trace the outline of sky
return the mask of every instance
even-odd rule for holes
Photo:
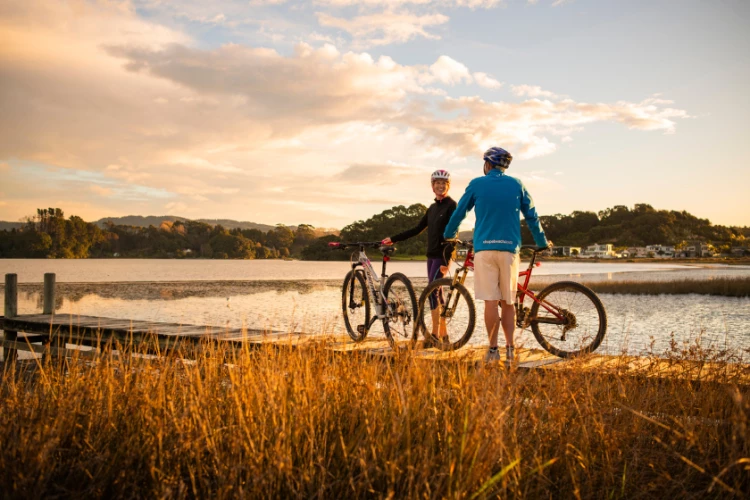
[[[451,195],[458,200],[470,180],[482,174],[482,152],[490,146],[502,146],[515,156],[508,173],[524,181],[542,216],[647,202],[658,209],[684,210],[719,225],[750,225],[750,164],[746,150],[750,133],[750,2],[687,0],[261,0],[93,1],[3,0],[0,4],[0,220],[16,221],[50,205],[87,220],[126,215],[178,215],[190,218],[224,218],[265,223],[339,228],[397,205],[431,204],[430,172],[446,168],[452,175]],[[474,225],[470,216],[461,228]]]

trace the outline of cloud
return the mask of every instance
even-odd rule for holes
[[[458,84],[464,81],[468,83],[472,82],[472,77],[467,67],[463,64],[445,55],[439,57],[437,61],[430,67],[430,71],[434,78],[440,82],[449,85],[453,85]]]
[[[27,204],[45,200],[68,200],[65,205],[88,210],[96,220],[108,206],[109,214],[131,210],[131,205],[114,205],[125,198],[137,203],[138,212],[162,213],[166,202],[187,210],[186,215],[220,218],[239,213],[262,222],[344,224],[384,209],[384,203],[404,204],[419,194],[425,203],[430,201],[429,171],[455,165],[455,190],[477,172],[462,173],[462,166],[491,144],[508,145],[519,159],[552,154],[560,144],[594,122],[615,122],[633,130],[674,131],[677,120],[688,116],[668,100],[655,96],[638,102],[588,103],[552,95],[506,100],[488,100],[461,94],[455,84],[474,82],[482,87],[497,88],[497,80],[445,55],[423,64],[404,65],[386,56],[376,58],[359,51],[342,52],[331,43],[315,47],[301,42],[287,53],[250,45],[231,44],[205,50],[183,34],[141,19],[131,8],[109,3],[84,3],[79,11],[61,3],[11,1],[4,4],[4,20],[0,28],[0,109],[0,158],[4,193],[22,193]],[[107,199],[91,196],[102,204],[81,205],[73,193],[94,183],[112,191]],[[44,165],[44,175],[15,175],[17,161]],[[39,179],[61,171],[75,172],[75,180],[41,186]],[[370,192],[367,187],[382,182],[389,188]]]
[[[688,114],[683,110],[661,106],[670,102],[652,98],[647,99],[639,103],[617,102],[613,104],[599,103],[581,103],[568,99],[557,102],[550,100],[531,99],[518,103],[500,101],[488,102],[476,97],[446,98],[439,108],[445,113],[457,114],[456,118],[448,118],[434,114],[416,113],[404,116],[404,122],[420,132],[423,141],[441,150],[444,154],[469,157],[492,145],[502,145],[510,149],[518,158],[526,159],[553,153],[557,147],[553,141],[554,137],[568,137],[571,132],[580,130],[582,126],[598,122],[614,122],[623,124],[631,129],[649,131],[660,130],[671,134],[675,127],[675,119],[687,118]]]
[[[557,96],[552,92],[544,90],[540,86],[524,85],[512,85],[511,88],[513,94],[517,96],[540,97],[549,97],[553,98]]]
[[[421,37],[432,40],[441,39],[438,35],[428,32],[427,28],[448,23],[449,17],[438,13],[434,14],[418,15],[405,12],[395,12],[387,11],[383,12],[359,16],[351,19],[340,18],[321,12],[316,13],[317,19],[322,26],[333,27],[345,31],[351,35],[355,46],[360,47],[380,46],[396,43],[403,43],[415,38]]]
[[[500,82],[489,76],[485,73],[481,72],[476,72],[472,74],[477,84],[485,88],[492,89],[498,89],[502,87],[503,83]]]
[[[505,2],[502,0],[315,0],[312,2],[318,5],[323,5],[336,7],[357,6],[380,7],[390,8],[409,5],[438,5],[446,7],[467,7],[472,9],[481,8],[491,8],[503,5]]]
[[[551,4],[552,7],[557,7],[568,3],[572,3],[573,0],[553,0]],[[531,5],[535,5],[539,3],[539,0],[527,0],[527,3]]]
[[[93,193],[100,196],[110,196],[112,193],[112,189],[99,185],[91,185],[90,187],[89,185],[89,190]]]
[[[190,211],[190,207],[186,204],[181,202],[171,202],[164,205],[164,209],[170,212],[177,214],[182,214],[186,213]]]
[[[354,164],[349,166],[339,173],[333,176],[331,180],[348,184],[363,185],[385,185],[399,183],[407,180],[413,176],[419,175],[423,173],[420,169],[406,165],[382,164]]]

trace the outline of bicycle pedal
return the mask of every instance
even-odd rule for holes
[[[358,325],[357,328],[357,332],[360,334],[364,334],[366,330],[365,329],[365,325]]]

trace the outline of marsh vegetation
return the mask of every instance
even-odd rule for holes
[[[674,350],[667,363],[684,376],[652,377],[664,358],[645,358],[639,367],[596,373],[577,368],[575,362],[564,371],[507,371],[499,367],[475,368],[461,363],[434,363],[405,354],[390,362],[363,354],[339,355],[321,345],[296,351],[269,347],[229,353],[210,346],[193,362],[178,357],[152,358],[125,356],[92,363],[70,359],[62,365],[32,363],[5,374],[0,389],[0,487],[6,496],[34,498],[55,496],[90,497],[276,497],[337,498],[373,497],[480,498],[585,498],[746,497],[750,492],[750,395],[747,365],[727,364],[732,354]]]

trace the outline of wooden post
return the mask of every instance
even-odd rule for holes
[[[45,273],[44,278],[43,303],[43,314],[53,315],[55,310],[55,287],[56,275],[53,273]],[[59,342],[53,342],[51,337],[48,337],[43,343],[49,348],[50,346],[59,347]],[[50,359],[49,350],[46,350],[42,357],[44,362],[48,362]],[[49,334],[54,336],[54,331]]]
[[[54,314],[55,308],[55,289],[56,275],[53,273],[45,273],[44,278],[44,286],[43,309],[43,314]]]
[[[17,316],[17,274],[5,274],[5,281],[4,315],[6,319],[12,318]],[[12,348],[4,347],[4,359],[6,368],[14,364],[17,358],[17,350]],[[17,338],[17,331],[4,330],[4,340],[10,340],[15,341]]]

